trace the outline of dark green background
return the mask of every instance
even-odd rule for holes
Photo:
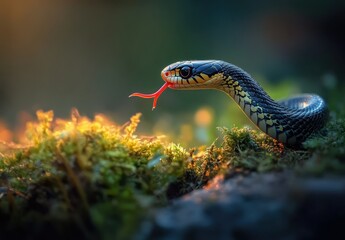
[[[194,114],[200,108],[207,107],[213,111],[214,121],[208,130],[211,136],[215,135],[215,126],[231,125],[235,123],[249,124],[241,112],[227,96],[216,91],[166,91],[159,100],[157,110],[151,111],[152,100],[128,99],[129,94],[136,91],[148,93],[156,91],[162,84],[160,73],[163,67],[178,60],[195,59],[219,59],[231,62],[247,70],[276,97],[284,97],[292,93],[305,92],[315,92],[321,94],[333,109],[341,109],[344,103],[345,1],[298,0],[286,1],[182,1],[124,1],[10,0],[1,0],[0,8],[0,116],[13,127],[17,124],[22,111],[32,114],[38,109],[53,110],[58,117],[68,117],[71,107],[77,107],[81,114],[92,117],[94,113],[105,113],[121,124],[136,112],[144,113],[139,131],[146,134],[162,132],[180,137],[180,126],[188,124],[194,129]]]

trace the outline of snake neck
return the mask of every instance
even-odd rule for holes
[[[288,145],[297,145],[305,140],[313,132],[324,125],[325,119],[325,105],[322,99],[315,95],[303,95],[293,99],[279,102],[274,101],[250,75],[243,70],[232,64],[224,63],[222,80],[219,89],[225,92],[234,99],[251,121],[261,130],[278,141]]]

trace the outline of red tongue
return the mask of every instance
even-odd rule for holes
[[[132,97],[134,96],[144,98],[154,98],[152,110],[154,110],[156,107],[157,101],[159,97],[171,84],[172,83],[165,82],[163,86],[157,91],[156,92],[151,94],[135,93],[132,94],[128,97]]]

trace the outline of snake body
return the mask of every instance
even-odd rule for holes
[[[287,145],[300,145],[313,133],[321,129],[327,121],[327,110],[325,102],[320,96],[313,94],[305,94],[297,96],[280,101],[274,101],[252,77],[246,72],[240,68],[232,64],[223,61],[215,60],[208,60],[204,61],[185,61],[173,63],[163,69],[161,75],[168,88],[189,90],[198,89],[216,89],[224,92],[234,99],[251,121],[260,129],[267,134],[278,141]]]

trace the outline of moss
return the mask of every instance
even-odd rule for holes
[[[345,172],[345,120],[336,117],[334,113],[327,125],[319,132],[310,137],[307,141],[303,143],[303,149],[294,149],[286,147],[263,133],[247,128],[234,128],[230,129],[224,128],[219,128],[223,136],[223,140],[221,146],[218,150],[219,154],[218,158],[223,159],[223,162],[227,162],[228,168],[262,172],[276,170],[292,169],[302,174],[315,174],[319,175],[326,174],[341,174]]]
[[[338,118],[333,114],[331,117],[331,119],[323,131],[315,135],[304,143],[305,148],[309,150],[311,157],[305,165],[304,169],[301,169],[305,172],[313,174],[321,175],[329,173],[337,173],[341,174],[345,173],[345,119]]]
[[[7,228],[24,227],[29,222],[38,229],[37,233],[42,232],[50,222],[58,222],[62,219],[67,224],[74,227],[77,235],[101,234],[106,236],[110,233],[109,238],[128,236],[137,225],[143,214],[145,205],[164,204],[167,200],[165,194],[168,184],[183,174],[184,164],[189,154],[180,146],[173,144],[163,144],[159,138],[153,137],[148,139],[137,137],[134,133],[140,119],[140,114],[133,116],[129,122],[123,126],[117,126],[101,116],[97,116],[92,121],[82,117],[74,109],[71,121],[53,120],[53,112],[37,112],[38,122],[28,124],[26,136],[26,144],[13,153],[2,155],[0,162],[0,170],[6,186],[23,194],[24,198],[11,193],[11,199],[2,202],[2,220],[10,216],[14,222],[7,222]],[[54,224],[54,231],[62,234],[64,227]],[[159,158],[158,164],[151,165],[155,158]],[[8,211],[10,204],[13,211]]]
[[[306,151],[299,150],[299,151],[287,148],[282,144],[271,138],[265,134],[248,128],[244,128],[240,129],[236,128],[229,129],[225,128],[220,128],[221,131],[224,136],[222,146],[222,157],[228,160],[230,166],[234,168],[239,168],[245,170],[264,172],[265,171],[282,170],[288,167],[293,167],[306,160],[308,155]]]
[[[37,115],[38,121],[28,123],[26,137],[21,145],[9,145],[0,158],[1,187],[0,198],[0,219],[4,235],[9,234],[13,237],[28,233],[33,238],[51,235],[62,238],[67,230],[74,237],[100,237],[105,239],[124,238],[133,234],[142,220],[151,209],[167,205],[171,199],[205,186],[214,177],[227,174],[231,171],[241,172],[256,171],[278,171],[286,169],[295,169],[298,173],[316,174],[345,173],[345,121],[334,117],[322,132],[305,142],[303,150],[289,149],[264,134],[248,128],[219,128],[223,138],[208,147],[200,147],[187,150],[178,144],[163,142],[160,137],[141,137],[134,134],[140,120],[140,114],[134,115],[129,122],[121,126],[116,125],[103,116],[98,115],[92,120],[79,116],[78,110],[73,110],[70,121],[54,119],[53,112],[38,111]]]

